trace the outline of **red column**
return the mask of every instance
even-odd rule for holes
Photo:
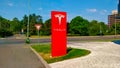
[[[54,57],[66,55],[66,51],[67,45],[66,47],[67,42],[66,44],[67,41],[66,36],[67,31],[66,28],[67,25],[66,20],[66,12],[53,11],[51,12],[52,24],[52,57]]]

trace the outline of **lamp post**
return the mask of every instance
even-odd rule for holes
[[[115,16],[115,37],[116,35],[116,21],[117,17],[116,19],[116,13]]]
[[[100,22],[100,36],[102,36],[101,24]]]
[[[99,22],[99,35],[102,36],[102,28],[101,23],[103,22]],[[99,20],[102,20],[102,18],[98,16]]]
[[[1,28],[1,20],[0,22],[0,30]]]
[[[29,20],[30,8],[30,0],[28,0],[28,18],[27,29],[27,38],[29,38]]]
[[[1,28],[1,18],[0,20],[0,30]]]
[[[27,36],[26,43],[30,43],[29,34],[29,24],[30,20],[29,16],[30,12],[30,0],[28,0],[28,17],[27,30]]]

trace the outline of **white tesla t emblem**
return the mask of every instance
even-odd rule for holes
[[[62,18],[66,17],[65,16],[61,14],[56,14],[55,17],[57,17],[59,22],[59,26],[61,23]]]

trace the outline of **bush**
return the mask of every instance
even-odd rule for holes
[[[5,29],[0,29],[0,37],[6,37],[14,35],[13,34],[13,32],[9,30]]]
[[[25,42],[28,44],[30,44],[30,39],[28,37]]]

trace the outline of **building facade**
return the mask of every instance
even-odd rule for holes
[[[118,23],[120,23],[120,0],[119,1],[118,6],[118,10],[113,10],[111,15],[108,15],[108,27],[110,28],[113,24]]]
[[[109,28],[115,23],[120,23],[120,16],[117,14],[113,14],[115,15],[108,15],[108,24]]]

